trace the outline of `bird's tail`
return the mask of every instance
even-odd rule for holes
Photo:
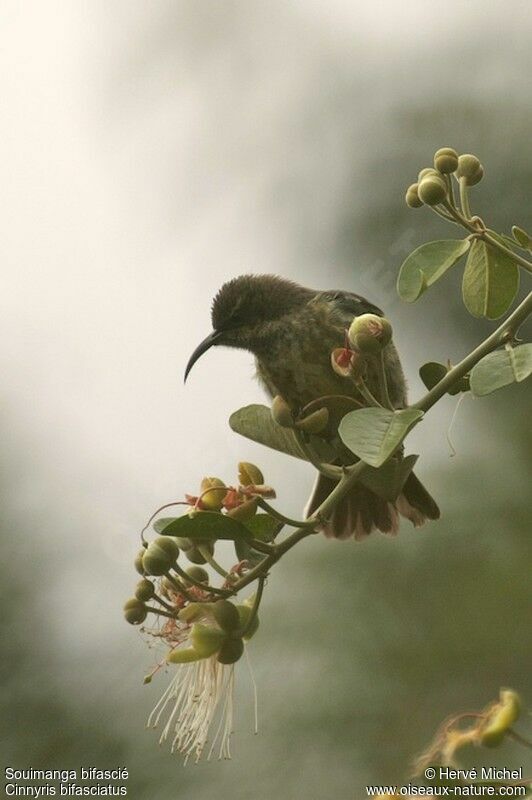
[[[414,473],[410,473],[397,500],[393,503],[383,499],[361,484],[355,485],[348,495],[337,504],[328,520],[323,525],[322,530],[326,536],[341,539],[353,537],[358,540],[363,539],[375,529],[391,535],[398,533],[400,515],[410,520],[415,527],[423,525],[427,519],[433,520],[439,518],[440,512],[436,503]],[[328,496],[337,483],[333,480],[320,474],[317,479],[310,499],[305,510],[306,516],[310,516]]]

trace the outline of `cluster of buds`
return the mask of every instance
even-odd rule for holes
[[[418,181],[409,186],[406,192],[405,199],[407,205],[412,208],[417,208],[423,205],[434,206],[443,203],[449,199],[449,184],[445,177],[453,173],[457,180],[463,179],[468,186],[472,186],[476,184],[482,179],[484,172],[483,168],[479,160],[475,155],[467,154],[458,155],[457,151],[449,147],[445,147],[437,150],[434,156],[434,166],[422,169],[418,176]]]
[[[205,510],[225,513],[229,516],[243,522],[255,515],[259,497],[274,498],[276,493],[272,487],[265,485],[263,474],[257,466],[248,462],[239,462],[238,467],[238,486],[228,486],[220,479],[216,477],[205,477],[201,482],[199,496],[186,494],[186,502],[196,510]],[[200,560],[193,563],[205,563]]]

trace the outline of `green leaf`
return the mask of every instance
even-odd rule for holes
[[[379,467],[388,459],[399,446],[408,432],[423,416],[423,412],[413,408],[409,408],[397,411],[380,408],[365,408],[351,412],[344,417],[339,427],[339,434],[344,444],[356,455],[370,466]]]
[[[516,382],[522,382],[532,374],[532,344],[529,343],[496,351],[484,357],[473,369],[471,373],[471,389],[474,395],[481,396],[489,394],[498,389]]]
[[[277,424],[272,418],[270,408],[257,404],[253,404],[240,409],[233,413],[228,421],[232,430],[247,438],[281,452],[303,460],[307,460],[306,456],[300,447],[292,431]],[[332,446],[319,437],[310,437],[313,447],[323,461],[330,461],[336,459],[336,454]]]
[[[462,292],[465,306],[474,317],[486,317],[490,319],[496,319],[503,315],[513,302],[519,286],[519,270],[517,265],[511,258],[480,239],[476,239],[473,243],[467,260],[463,278]]]
[[[513,225],[512,229],[512,233],[515,240],[521,248],[526,250],[530,250],[532,246],[532,237],[523,229],[518,226]]]
[[[445,377],[449,370],[445,365],[437,362],[428,362],[419,369],[419,374],[421,379],[428,390],[431,390],[441,379]],[[449,389],[447,393],[452,396],[469,390],[470,389],[468,376],[464,376],[455,384],[453,388]]]
[[[400,494],[402,489],[418,458],[418,455],[411,455],[399,460],[391,459],[379,468],[368,467],[362,474],[360,479],[361,483],[371,490],[380,497],[390,502],[394,502]]]
[[[280,526],[280,523],[268,514],[264,513],[265,514],[257,514],[245,522],[245,525],[251,533],[254,539],[268,543],[274,540]]]
[[[397,290],[400,297],[407,302],[415,302],[426,289],[442,277],[448,269],[454,265],[469,250],[470,242],[467,238],[460,240],[439,240],[427,243],[419,247],[408,256],[401,266],[397,283]]]
[[[253,538],[251,533],[244,524],[226,515],[216,512],[196,510],[178,517],[162,519],[155,522],[153,526],[159,534],[192,539],[205,539],[216,540],[221,539],[232,540],[249,539]]]

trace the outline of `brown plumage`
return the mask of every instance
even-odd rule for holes
[[[225,283],[214,299],[212,310],[213,333],[197,348],[189,362],[187,373],[200,355],[213,344],[246,349],[254,354],[259,378],[270,396],[281,395],[296,415],[316,398],[332,395],[349,395],[363,405],[363,399],[351,380],[337,375],[331,368],[330,358],[332,350],[344,345],[346,332],[354,317],[368,312],[382,316],[382,311],[359,295],[341,291],[316,291],[272,275],[244,275]],[[406,481],[402,494],[394,504],[387,502],[360,484],[337,506],[324,528],[325,534],[337,538],[362,538],[376,528],[386,533],[397,533],[399,515],[404,516],[417,526],[439,517],[439,508],[413,473]],[[405,381],[397,351],[392,343],[385,348],[385,369],[391,402],[397,409],[407,404]],[[319,474],[307,510],[308,515],[327,497],[335,482]],[[379,396],[379,386],[376,365],[368,360],[366,382],[373,394]],[[339,449],[339,463],[352,463],[354,456],[346,450]],[[329,429],[327,435],[331,438],[335,433]]]

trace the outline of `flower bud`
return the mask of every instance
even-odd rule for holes
[[[185,554],[186,558],[192,563],[202,565],[207,563],[207,559],[202,554],[199,549],[199,545],[208,552],[211,557],[214,553],[214,544],[209,540],[195,540],[193,547],[186,551]]]
[[[219,651],[226,639],[226,635],[216,627],[196,623],[193,626],[190,638],[193,648],[201,658],[206,658]]]
[[[406,192],[405,197],[405,201],[407,205],[411,208],[420,208],[423,204],[419,197],[418,190],[418,183],[414,183],[409,186]]]
[[[163,536],[150,543],[143,556],[143,567],[146,574],[158,576],[163,574],[168,571],[175,562],[179,554],[179,549],[174,539]]]
[[[421,201],[427,205],[432,206],[436,205],[444,201],[447,196],[447,187],[441,176],[438,177],[434,176],[428,175],[422,179],[418,186],[418,194]]]
[[[252,610],[251,606],[244,604],[237,605],[237,609],[240,619],[240,632],[246,629],[251,616]],[[259,619],[258,614],[256,614],[249,628],[243,636],[244,641],[251,639],[256,632],[259,626]]]
[[[299,429],[309,434],[317,434],[323,431],[327,426],[329,419],[329,412],[327,408],[323,407],[303,418],[296,421],[295,425]]]
[[[186,574],[195,580],[202,583],[208,584],[209,580],[209,576],[206,570],[199,566],[194,565],[186,569]],[[184,582],[188,584],[186,580]]]
[[[202,657],[192,648],[179,649],[175,649],[169,652],[166,659],[168,664],[169,663],[181,664],[194,662],[200,660]]]
[[[135,569],[139,574],[143,576],[145,574],[142,562],[143,557],[145,552],[145,548],[142,548],[138,553],[134,561],[134,565]]]
[[[137,625],[141,623],[146,619],[147,613],[144,603],[135,597],[130,599],[123,606],[125,620],[130,624]]]
[[[211,605],[211,609],[215,620],[222,630],[229,632],[236,630],[239,626],[240,622],[240,617],[237,609],[235,605],[229,601],[221,599]]]
[[[239,639],[227,639],[222,645],[218,653],[217,659],[219,663],[226,664],[230,664],[234,663],[240,659],[244,651],[244,644],[242,639],[238,638]]]
[[[264,483],[264,477],[260,469],[256,466],[248,462],[240,462],[238,465],[238,474],[239,482],[242,486],[255,485],[260,485]]]
[[[145,579],[140,581],[137,585],[135,592],[135,597],[139,600],[144,602],[150,600],[154,596],[155,592],[155,587],[152,581]]]
[[[245,501],[227,511],[227,516],[228,516],[241,522],[244,522],[252,518],[257,513],[258,499],[253,497]]]
[[[200,499],[201,507],[206,510],[215,511],[220,511],[223,501],[223,499],[227,490],[223,481],[215,477],[204,477],[201,483]],[[208,490],[212,488],[212,492]]]
[[[424,178],[428,176],[432,176],[437,178],[441,180],[441,174],[438,170],[431,167],[432,168],[425,168],[420,171],[418,175],[418,183],[420,183]]]
[[[519,717],[521,709],[521,703],[519,695],[513,690],[505,689],[500,690],[500,702],[493,708],[489,717],[480,732],[480,740],[482,745],[489,747],[495,747],[501,742],[505,734]]]
[[[178,612],[178,619],[183,622],[192,623],[204,618],[208,614],[210,614],[210,603],[190,602]]]
[[[439,149],[434,156],[434,166],[440,173],[447,174],[454,173],[458,166],[458,153],[452,148],[445,147]]]
[[[350,343],[358,350],[363,353],[372,354],[380,352],[392,339],[392,326],[386,318],[373,314],[368,313],[359,316],[354,319],[349,329],[348,336]]]
[[[459,156],[458,162],[458,166],[455,172],[457,178],[466,178],[469,186],[479,182],[483,175],[483,169],[478,158],[474,155],[470,154],[464,154]]]
[[[275,422],[283,427],[292,428],[294,424],[293,416],[289,406],[284,399],[279,394],[273,398],[271,409],[272,416]]]
[[[348,377],[355,380],[361,376],[365,370],[365,361],[360,352],[351,350],[348,348],[345,347],[341,348],[335,348],[331,353],[331,365],[334,372],[342,377]]]

